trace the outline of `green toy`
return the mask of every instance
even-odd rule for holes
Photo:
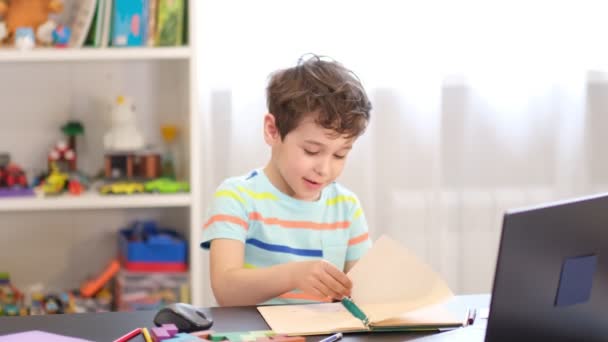
[[[144,187],[146,192],[169,193],[185,192],[189,192],[190,188],[188,183],[176,181],[169,178],[161,178],[151,181],[145,183]]]

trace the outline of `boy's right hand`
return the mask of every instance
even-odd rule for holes
[[[332,264],[325,260],[308,261],[300,262],[293,275],[295,287],[304,292],[323,298],[328,298],[340,300],[345,296],[350,296],[352,285],[351,280],[340,270]]]

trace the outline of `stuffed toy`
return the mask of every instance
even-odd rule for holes
[[[104,137],[104,146],[106,150],[121,151],[132,151],[139,150],[145,147],[144,138],[137,124],[135,108],[130,99],[119,95],[111,113],[111,127]]]
[[[31,28],[38,37],[49,36],[38,31],[42,28],[43,30],[49,26],[49,14],[54,13],[60,13],[63,9],[63,2],[60,0],[0,0],[0,15],[6,26],[8,40],[13,41],[18,28]],[[49,44],[53,42],[37,41],[42,44]]]

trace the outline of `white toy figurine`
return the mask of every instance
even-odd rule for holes
[[[57,28],[57,24],[55,22],[51,20],[47,20],[45,23],[39,26],[36,32],[36,38],[41,42],[46,45],[51,45],[53,42],[53,31]]]
[[[118,96],[116,103],[111,113],[111,125],[110,130],[104,135],[104,146],[106,150],[123,151],[132,151],[141,149],[145,147],[144,138],[137,126],[134,108],[130,100],[122,96]]]
[[[35,39],[33,30],[29,27],[22,27],[16,29],[15,36],[15,45],[18,49],[23,50],[29,50],[35,48]]]

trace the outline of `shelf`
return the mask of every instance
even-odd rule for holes
[[[127,208],[186,207],[191,205],[191,198],[190,194],[145,194],[123,195],[102,195],[95,193],[88,193],[80,196],[64,195],[57,197],[44,197],[46,198],[31,197],[0,198],[0,212],[25,211],[69,210],[78,209],[108,209]]]
[[[191,49],[186,46],[182,47],[148,47],[126,48],[82,48],[78,49],[46,48],[39,48],[31,50],[23,51],[12,48],[0,48],[0,63],[37,62],[89,61],[135,60],[185,60],[191,58]]]

